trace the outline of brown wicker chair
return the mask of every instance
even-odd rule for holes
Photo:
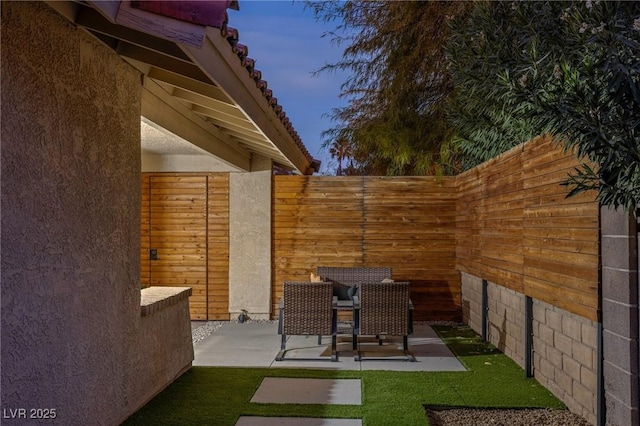
[[[388,267],[339,267],[317,266],[317,273],[323,280],[332,282],[336,287],[341,286],[345,286],[349,287],[355,285],[365,282],[380,282],[386,278],[392,278],[392,268]]]
[[[283,296],[280,306],[278,332],[281,336],[281,349],[276,357],[277,362],[285,359],[287,335],[332,335],[332,342],[331,361],[337,361],[338,357],[336,348],[337,342],[337,298],[333,296],[333,285],[329,282],[290,282],[283,283]],[[288,360],[301,360],[301,358],[288,358]]]
[[[377,336],[380,345],[384,336],[402,336],[404,353],[407,361],[416,361],[415,357],[408,351],[408,335],[412,333],[413,328],[412,321],[412,307],[409,295],[409,282],[382,283],[378,282],[366,282],[360,284],[359,294],[354,300],[354,320],[353,345],[355,351],[357,349],[355,357],[356,361],[362,360],[359,336]]]

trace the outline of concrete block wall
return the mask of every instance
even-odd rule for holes
[[[512,359],[519,365],[524,368],[524,350],[525,346],[524,339],[524,312],[525,306],[524,295],[489,282],[487,291],[488,295],[488,312],[487,339],[499,349]]]
[[[534,299],[533,306],[533,352],[532,356],[534,376],[539,382],[565,403],[572,412],[580,415],[593,424],[597,421],[597,384],[598,364],[597,341],[597,323]]]
[[[525,306],[524,295],[489,282],[487,292],[488,296],[487,317],[487,340],[511,358],[522,367],[524,367],[524,312]],[[482,279],[466,273],[461,273],[462,291],[463,321],[480,335],[482,331]]]
[[[568,406],[571,411],[582,416],[590,422],[596,425],[597,413],[597,323],[588,320],[534,299],[533,306],[532,335],[532,356],[534,377]],[[487,340],[497,347],[524,369],[526,356],[525,327],[525,295],[489,282],[487,292]],[[462,291],[463,321],[480,334],[482,330],[482,279],[462,272]]]
[[[482,334],[482,279],[466,273],[461,273],[461,281],[462,285],[461,290],[461,295],[463,315],[463,321],[479,334]]]
[[[604,385],[607,425],[640,425],[640,386],[639,301],[638,256],[638,223],[636,218],[627,213],[606,208],[601,208],[602,313],[603,333],[603,365]]]

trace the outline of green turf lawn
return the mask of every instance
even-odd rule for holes
[[[563,404],[534,379],[524,377],[524,371],[510,359],[489,344],[483,343],[476,333],[466,326],[456,327],[433,326],[437,332],[468,370],[464,372],[400,372],[378,371],[336,371],[295,369],[193,367],[129,419],[124,425],[234,425],[241,415],[362,418],[365,426],[386,425],[428,425],[424,407],[436,405],[474,407],[539,407],[566,408]],[[258,404],[249,402],[264,377],[355,378],[362,379],[362,406],[280,404]]]

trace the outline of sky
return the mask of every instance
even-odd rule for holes
[[[267,83],[312,157],[321,161],[321,174],[336,167],[327,151],[321,149],[322,139],[321,133],[334,125],[329,116],[333,108],[342,106],[346,103],[339,98],[340,86],[347,77],[343,74],[323,73],[314,77],[312,73],[328,63],[336,63],[342,55],[342,48],[333,46],[329,37],[322,37],[322,33],[335,29],[335,23],[326,24],[315,20],[313,11],[306,9],[302,1],[280,0],[239,0],[239,11],[228,10],[229,26],[238,30],[240,43],[248,47],[249,57],[256,61],[255,68],[262,72],[262,77]]]

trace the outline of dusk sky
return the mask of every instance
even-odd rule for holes
[[[332,46],[329,37],[321,37],[324,32],[336,28],[334,23],[326,24],[316,21],[312,11],[305,8],[301,1],[281,0],[282,1],[239,0],[240,11],[229,10],[229,26],[239,30],[239,42],[248,46],[250,58],[256,59],[256,68],[262,72],[262,78],[266,81],[311,155],[322,162],[321,172],[326,171],[331,161],[330,156],[326,150],[321,150],[322,139],[321,132],[333,126],[330,118],[322,116],[331,113],[332,108],[343,105],[344,101],[338,98],[340,87],[346,76],[327,73],[314,77],[312,73],[327,63],[333,63],[340,59],[342,47]]]

